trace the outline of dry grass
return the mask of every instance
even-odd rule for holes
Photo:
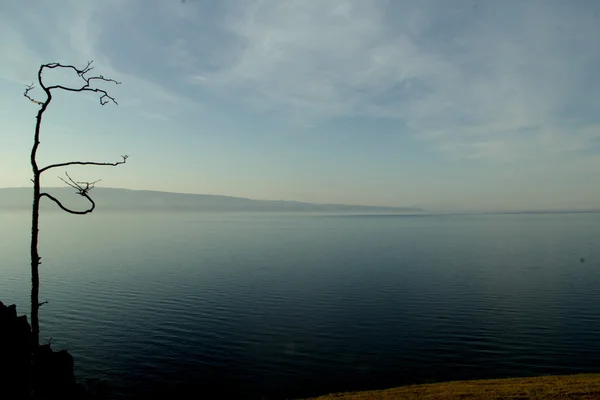
[[[313,398],[315,400],[380,400],[403,399],[426,399],[461,400],[470,399],[493,400],[499,399],[508,400],[521,400],[530,399],[534,400],[559,399],[600,399],[600,374],[583,374],[581,375],[555,376],[529,378],[467,381],[461,381],[400,387],[392,389],[351,393],[339,393]]]

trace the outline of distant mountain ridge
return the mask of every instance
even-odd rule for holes
[[[398,213],[417,213],[424,211],[418,207],[396,207],[309,203],[293,201],[259,200],[219,195],[189,194],[144,190],[136,190],[112,188],[95,188],[91,193],[98,210],[141,210],[206,211],[220,212],[233,211],[264,212],[375,212]],[[0,188],[0,210],[14,210],[31,208],[32,188]],[[83,198],[75,194],[73,189],[67,187],[61,188],[53,188],[44,188],[44,190],[58,198],[67,206],[79,209],[86,207],[87,201]],[[43,198],[41,205],[42,209],[56,208],[55,204]]]

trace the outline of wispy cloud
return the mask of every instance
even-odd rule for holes
[[[13,9],[13,14],[0,17],[2,37],[10,40],[3,40],[0,51],[11,56],[4,60],[0,70],[2,78],[22,83],[30,83],[37,73],[37,69],[41,63],[56,61],[81,65],[90,60],[94,61],[94,71],[125,83],[126,88],[116,87],[111,90],[120,101],[121,106],[140,111],[140,115],[152,114],[159,110],[163,116],[177,113],[184,108],[194,107],[194,101],[181,94],[174,91],[154,80],[145,78],[145,74],[124,70],[121,66],[122,61],[111,56],[112,48],[121,38],[112,37],[111,28],[113,17],[119,15],[126,20],[128,15],[139,12],[131,3],[115,0],[110,0],[102,3],[83,1],[69,1],[61,3],[66,7],[57,8],[55,4],[39,1]],[[25,26],[45,27],[43,29],[25,30]],[[107,37],[112,38],[107,44],[103,39]]]
[[[149,7],[145,2],[111,0],[104,3],[72,1],[58,12],[49,3],[38,1],[16,20],[1,16],[3,40],[4,75],[18,80],[31,79],[31,65],[37,65],[44,54],[56,59],[95,60],[98,70],[127,83],[127,89],[118,94],[124,105],[139,108],[146,115],[158,112],[169,119],[183,109],[199,105],[188,85],[197,86],[196,94],[209,92],[227,98],[244,101],[247,106],[259,112],[289,116],[307,126],[329,119],[349,117],[399,120],[399,128],[447,153],[461,157],[504,160],[522,156],[535,150],[537,154],[574,147],[584,148],[597,139],[597,132],[588,127],[599,122],[594,110],[600,109],[599,51],[591,51],[600,32],[600,22],[592,3],[579,2],[576,6],[544,1],[479,3],[460,0],[451,4],[442,1],[408,2],[380,0],[286,0],[158,2]],[[120,40],[127,40],[138,65],[124,65],[118,49]],[[24,38],[22,25],[45,26],[47,34]],[[154,29],[160,28],[164,37],[157,37]]]
[[[596,72],[600,64],[600,53],[593,51],[595,39],[600,33],[600,21],[582,1],[574,11],[571,5],[546,1],[478,3],[457,1],[451,6],[444,2],[403,2],[347,0],[333,1],[278,1],[229,2],[220,29],[233,38],[227,46],[209,52],[218,68],[200,67],[194,75],[201,87],[238,96],[258,109],[295,114],[312,119],[354,116],[399,119],[414,134],[428,139],[441,149],[460,152],[467,157],[507,158],[518,155],[520,146],[530,146],[529,151],[546,149],[552,141],[555,150],[563,147],[566,137],[583,147],[596,138],[581,121],[587,113],[600,105],[600,80]],[[185,54],[208,54],[202,48],[189,44]]]

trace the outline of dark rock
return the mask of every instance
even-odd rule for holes
[[[54,352],[49,345],[41,345],[35,353],[33,358],[35,390],[36,396],[55,396],[59,395],[63,398],[72,398],[76,392],[77,387],[74,375],[74,364],[72,356],[65,350]]]
[[[16,308],[15,304],[7,307],[0,301],[0,398],[13,399],[23,398],[28,395],[29,380],[31,365],[30,349],[31,343],[31,330],[26,316],[17,317]]]
[[[31,345],[32,336],[31,329],[26,316],[17,317],[16,305],[6,306],[0,301],[0,399],[87,399],[86,393],[76,383],[74,375],[74,364],[72,356],[65,350],[54,352],[49,345],[39,346],[32,356]]]

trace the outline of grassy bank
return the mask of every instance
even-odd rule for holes
[[[584,374],[580,375],[554,376],[527,378],[467,381],[460,381],[431,384],[407,386],[378,391],[371,391],[351,393],[338,393],[312,398],[316,400],[380,400],[403,399],[432,399],[455,400],[473,399],[490,400],[494,399],[517,400],[534,399],[539,400],[544,399],[600,399],[600,374]]]

